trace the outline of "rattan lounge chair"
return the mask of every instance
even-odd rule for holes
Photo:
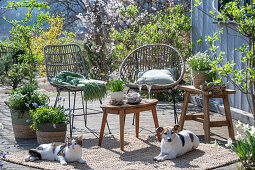
[[[154,92],[171,92],[173,98],[174,110],[174,115],[175,123],[178,123],[178,119],[176,110],[175,101],[175,94],[173,89],[180,83],[183,78],[184,72],[184,61],[180,53],[174,47],[164,44],[149,44],[137,48],[130,53],[123,61],[119,70],[119,74],[121,79],[125,81],[127,87],[131,89],[138,90],[138,86],[134,83],[138,78],[138,74],[140,71],[144,71],[148,70],[157,69],[176,68],[178,71],[178,79],[171,84],[153,84],[151,91]],[[142,90],[146,90],[146,86],[143,86]]]
[[[70,123],[70,133],[73,126],[74,116],[84,116],[85,128],[87,124],[87,115],[100,113],[98,111],[93,109],[89,109],[87,106],[87,101],[84,102],[83,95],[83,91],[81,87],[69,86],[65,85],[61,85],[53,83],[52,80],[56,75],[62,71],[68,71],[82,74],[85,78],[89,79],[85,65],[84,57],[83,56],[81,50],[79,46],[75,44],[67,44],[65,45],[48,45],[44,47],[44,57],[45,61],[47,78],[49,82],[52,86],[56,87],[57,91],[57,94],[54,107],[55,105],[56,107],[58,97],[59,97],[61,92],[68,92],[69,100],[68,99],[69,108],[73,110],[72,111],[73,113],[72,120]],[[82,100],[82,108],[76,108],[75,106],[76,102],[76,98],[77,92],[80,92]],[[78,114],[74,115],[74,111],[79,109],[83,109],[83,114]],[[75,94],[74,95],[73,99],[74,99],[72,108],[71,107],[71,93]],[[97,112],[92,113],[88,113],[87,110],[92,110]],[[109,127],[107,122],[107,124],[108,128],[110,133],[110,131]],[[102,104],[101,99],[100,102]]]

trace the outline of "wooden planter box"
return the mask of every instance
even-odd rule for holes
[[[65,123],[56,124],[56,128],[54,128],[52,123],[45,123],[47,124],[38,125],[37,128],[38,130],[36,132],[38,144],[42,144],[54,142],[63,142],[65,141],[67,126]]]
[[[32,123],[31,118],[29,112],[30,111],[24,112],[23,112],[19,110],[10,109],[11,116],[12,120],[12,124],[14,133],[14,137],[16,138],[23,139],[32,139],[36,138],[36,132],[30,128],[30,127]],[[27,120],[30,120],[28,123]]]

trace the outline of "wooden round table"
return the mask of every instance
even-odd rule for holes
[[[139,133],[139,113],[143,111],[147,111],[151,110],[152,111],[152,115],[154,120],[155,128],[159,128],[156,110],[156,107],[158,100],[154,99],[151,99],[151,101],[149,101],[145,99],[144,98],[141,102],[141,103],[134,105],[128,104],[127,105],[125,100],[124,103],[124,104],[119,106],[115,106],[110,104],[102,104],[101,107],[103,110],[104,111],[102,121],[100,135],[99,139],[98,146],[101,146],[104,132],[105,125],[107,118],[108,113],[115,114],[119,114],[120,128],[120,149],[123,150],[124,150],[124,117],[125,114],[135,113],[135,122],[136,136],[138,139]],[[161,141],[161,138],[159,133],[157,133],[158,140]]]

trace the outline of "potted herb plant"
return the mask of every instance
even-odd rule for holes
[[[54,107],[47,105],[45,106],[39,107],[34,110],[30,110],[30,114],[32,118],[32,123],[31,128],[36,131],[37,138],[38,144],[54,142],[64,142],[65,140],[66,134],[67,124],[69,121],[69,114],[66,114],[66,111],[63,106],[58,105],[58,107]]]
[[[49,96],[48,92],[42,89],[39,90],[38,87],[32,84],[25,84],[22,89],[13,90],[11,94],[7,97],[7,101],[5,102],[10,109],[11,116],[12,120],[12,124],[15,138],[36,138],[36,132],[29,128],[32,123],[30,120],[31,120],[30,113],[29,115],[29,110],[33,110],[37,108],[38,106],[45,105],[49,100]]]
[[[187,62],[188,62],[192,70],[192,74],[193,82],[195,88],[200,88],[200,85],[204,84],[207,78],[207,76],[211,69],[211,62],[212,62],[209,56],[205,53],[198,52],[198,53],[194,55],[189,58],[188,58]]]
[[[124,86],[124,81],[122,81],[118,79],[114,79],[110,80],[109,84],[109,88],[112,93],[111,94],[111,100],[114,101],[122,101],[124,98],[124,92],[123,94]]]

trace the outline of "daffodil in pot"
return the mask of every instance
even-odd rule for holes
[[[123,93],[124,87],[124,81],[117,79],[112,79],[111,81],[110,79],[109,85],[109,89],[111,92],[111,100],[114,101],[119,102],[123,101],[124,97],[124,91]]]
[[[190,66],[192,70],[192,76],[194,87],[199,89],[200,87],[200,85],[204,84],[211,69],[211,65],[212,61],[209,56],[205,53],[197,52],[199,53],[197,53],[189,58],[188,59],[187,61]]]
[[[32,118],[32,123],[31,128],[35,130],[36,130],[36,132],[38,144],[56,142],[63,142],[65,141],[67,126],[68,122],[69,124],[70,116],[70,109],[66,110],[63,106],[59,105],[56,107],[55,107],[47,105],[39,107],[35,110],[30,110],[30,114]],[[60,98],[58,101],[61,102]]]
[[[22,87],[24,88],[13,90],[12,92],[7,98],[5,102],[6,104],[10,109],[12,124],[15,139],[16,138],[28,139],[31,138],[36,138],[36,132],[29,128],[32,124],[31,119],[29,112],[29,110],[33,110],[37,108],[39,106],[47,104],[49,101],[49,96],[48,92],[42,89],[38,89],[38,87],[32,84],[26,84]]]

